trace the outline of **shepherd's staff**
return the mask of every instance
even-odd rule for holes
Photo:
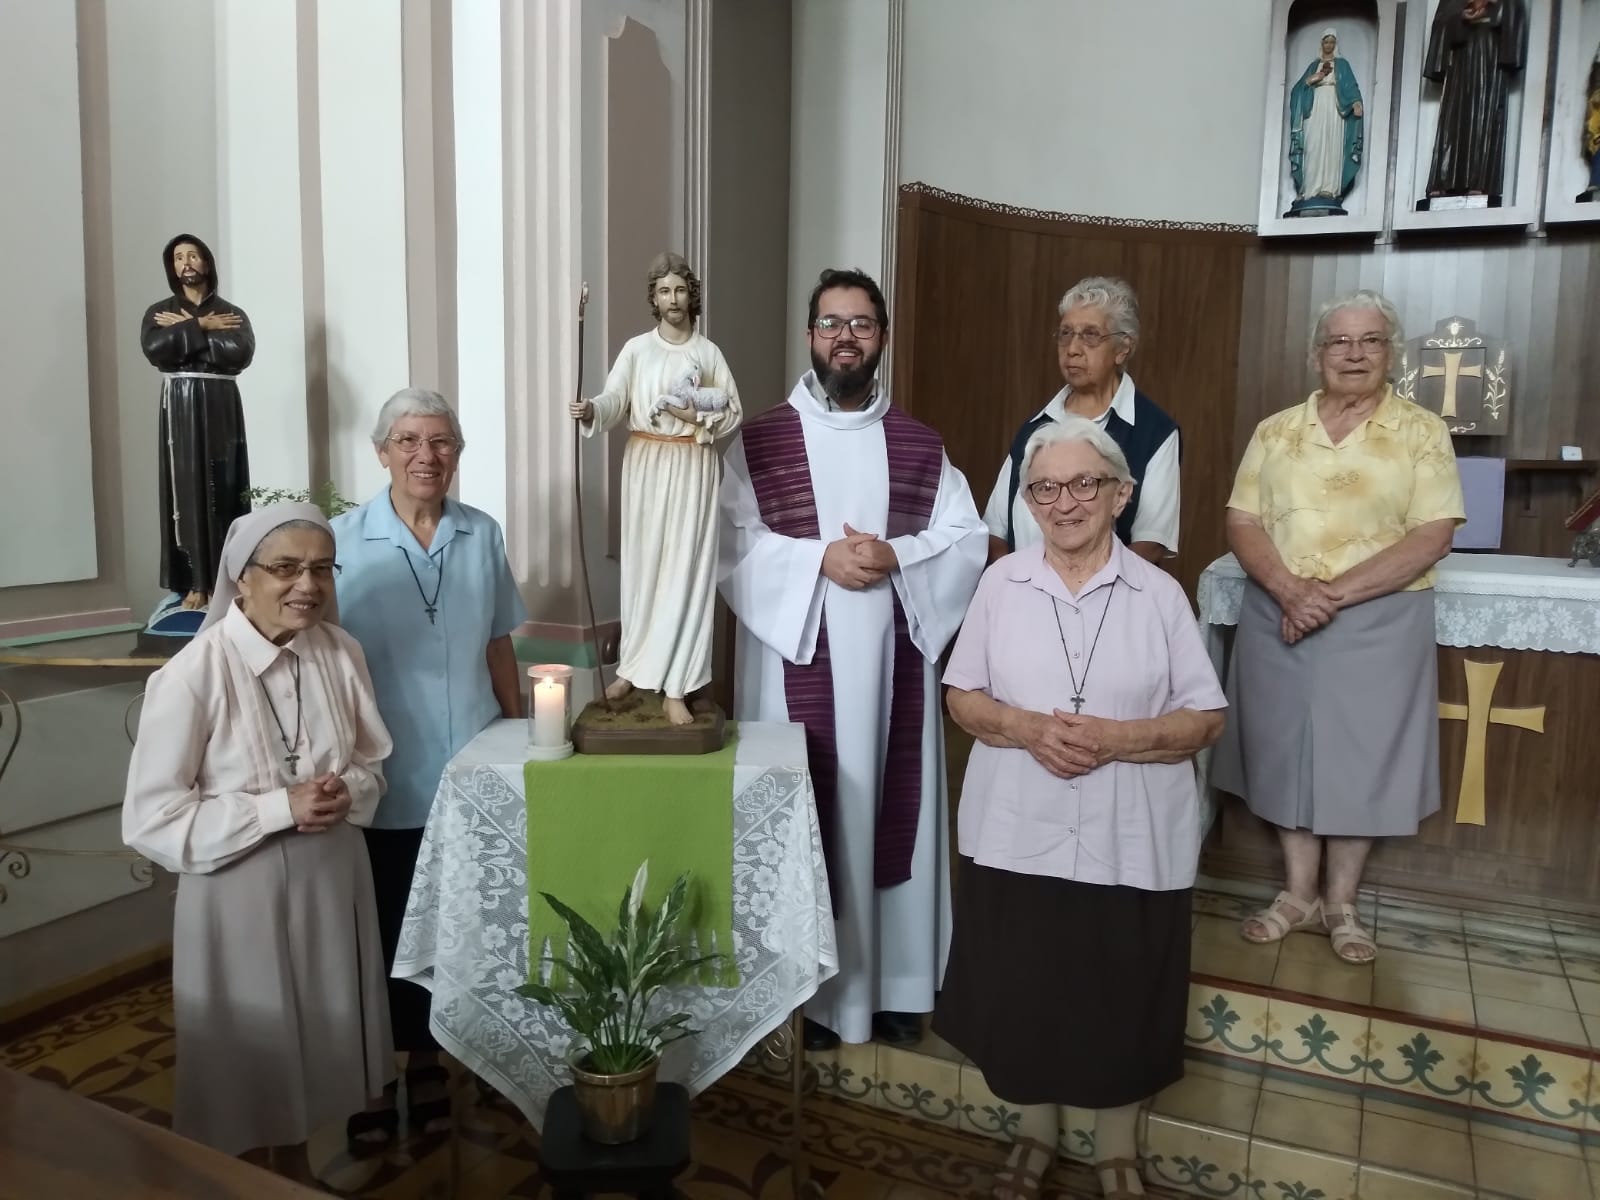
[[[581,484],[581,448],[582,442],[581,419],[575,419],[573,425],[573,480],[579,565],[590,624],[597,689],[597,698],[609,712],[612,704],[607,696],[602,666],[602,654],[586,558],[586,546],[583,517],[583,496]],[[584,362],[583,357],[585,314],[589,291],[586,281],[581,286],[578,309],[575,406],[581,406],[584,400],[582,385]]]

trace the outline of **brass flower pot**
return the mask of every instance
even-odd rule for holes
[[[635,1071],[619,1075],[597,1074],[583,1067],[589,1053],[585,1050],[574,1055],[570,1061],[576,1099],[585,1136],[600,1144],[619,1145],[637,1140],[649,1130],[653,1118],[659,1058]]]

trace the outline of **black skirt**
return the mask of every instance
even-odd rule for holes
[[[1143,1100],[1182,1078],[1190,954],[1192,889],[1156,892],[1121,886],[1095,885],[984,867],[962,857],[956,882],[951,953],[932,1029],[973,1061],[996,1097],[1015,1105],[1054,1104],[1094,1109],[1116,1107]]]
[[[394,978],[392,974],[424,829],[380,829],[368,827],[363,830],[371,867],[388,994],[393,1043],[397,1052],[434,1051],[440,1048],[429,1027],[432,992],[414,981]]]

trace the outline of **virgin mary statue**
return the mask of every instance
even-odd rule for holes
[[[1337,53],[1338,39],[1336,31],[1329,27],[1321,37],[1320,54],[1299,77],[1290,92],[1289,162],[1296,198],[1286,216],[1328,216],[1345,214],[1342,202],[1354,185],[1363,156],[1363,105],[1355,74],[1345,59]]]

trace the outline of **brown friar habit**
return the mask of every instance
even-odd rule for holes
[[[1442,84],[1435,143],[1426,191],[1429,196],[1480,194],[1496,197],[1503,196],[1507,145],[1508,95],[1515,79],[1526,63],[1528,32],[1524,0],[1492,0],[1482,19],[1468,20],[1469,0],[1441,0],[1433,21],[1423,68],[1424,78]]]
[[[159,486],[162,538],[160,582],[174,593],[213,592],[224,538],[233,519],[250,510],[247,444],[240,393],[234,377],[251,364],[256,344],[247,314],[219,296],[214,257],[201,239],[183,233],[169,242],[162,256],[171,294],[147,308],[141,328],[141,347],[147,359],[163,374],[159,429]],[[197,305],[188,301],[173,265],[173,249],[182,242],[196,245],[207,266],[209,294]],[[237,313],[242,325],[231,330],[205,330],[197,322],[203,314]],[[160,312],[185,312],[193,318],[162,327],[154,318]]]

